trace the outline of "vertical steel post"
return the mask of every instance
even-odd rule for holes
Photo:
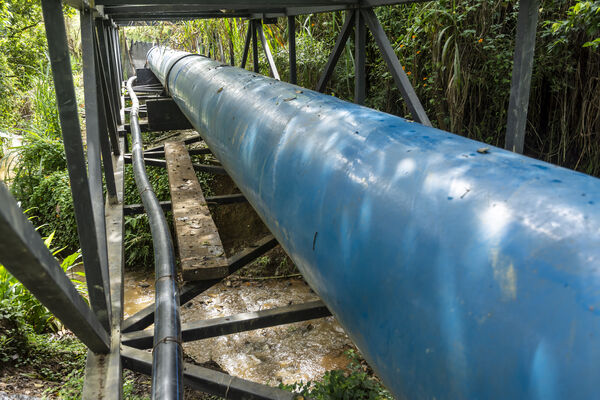
[[[248,61],[248,53],[250,50],[250,43],[252,40],[252,20],[251,20],[249,21],[248,22],[248,29],[246,32],[246,39],[244,43],[244,52],[242,55],[242,63],[240,64],[240,68],[246,68],[246,61]]]
[[[107,203],[106,209],[107,243],[109,264],[112,310],[112,336],[109,354],[95,354],[89,350],[87,357],[84,384],[81,399],[121,399],[123,386],[121,356],[121,338],[120,334],[123,316],[123,299],[124,295],[123,280],[123,272],[124,262],[123,245],[124,223],[123,202],[113,204]],[[117,196],[122,199],[124,186],[123,179],[124,159],[122,151],[119,156],[113,156],[109,153],[115,174]],[[122,137],[120,141],[121,146],[124,141]]]
[[[365,64],[366,54],[366,26],[359,10],[355,10],[355,85],[354,102],[363,106],[366,96],[366,69]]]
[[[252,38],[252,21],[251,19],[248,23],[244,47],[241,63],[240,68],[245,68],[248,56],[250,45]]]
[[[290,80],[290,83],[297,84],[297,75],[296,42],[296,32],[295,16],[288,16],[288,30],[289,52]]]
[[[525,132],[527,121],[527,116],[535,46],[536,32],[539,8],[539,0],[520,0],[515,45],[513,71],[509,104],[507,122],[507,128],[505,142],[505,149],[519,153],[523,153]]]
[[[121,154],[120,147],[118,144],[118,135],[116,129],[115,121],[108,118],[112,118],[109,107],[106,101],[107,97],[103,80],[102,69],[96,42],[94,39],[94,54],[96,65],[96,80],[98,84],[98,88],[97,92],[98,98],[98,104],[100,127],[101,136],[100,137],[103,160],[111,159],[111,142],[117,144],[115,154],[117,156]],[[113,199],[109,190],[109,201],[112,205],[118,200],[115,195]]]
[[[118,77],[118,69],[116,61],[116,50],[114,40],[114,29],[110,20],[105,20],[106,32],[107,37],[108,59],[109,61],[113,87],[114,87],[113,96],[114,96],[113,100],[115,109],[115,115],[119,115],[119,110],[120,88],[121,85],[120,80]]]
[[[258,25],[256,20],[251,20],[252,25],[252,38],[253,60],[253,66],[254,72],[258,72],[260,71],[259,64],[258,45],[258,41],[257,34]]]
[[[117,136],[117,116],[119,113],[114,100],[116,96],[113,94],[114,88],[111,83],[110,74],[110,67],[108,59],[108,53],[106,45],[103,20],[101,18],[97,18],[95,23],[96,27],[97,55],[99,61],[98,65],[103,87],[102,93],[104,98],[105,110],[109,131],[113,153],[118,156],[119,152],[119,146]]]
[[[230,35],[229,37],[229,46],[230,64],[231,66],[235,66],[235,62],[234,47],[233,41]]]
[[[120,98],[121,93],[120,91],[124,77],[123,78],[122,62],[122,58],[120,42],[119,37],[119,31],[117,27],[113,27],[114,37],[115,51],[116,55],[115,60],[117,65],[118,73],[117,77],[118,79],[119,91],[118,93]]]
[[[96,229],[94,214],[81,135],[77,105],[73,81],[66,31],[62,9],[62,2],[58,0],[42,0],[42,7],[50,58],[55,86],[56,95],[69,175],[80,244],[85,268],[89,297],[92,308],[102,325],[109,331],[110,327],[110,301],[109,282],[105,277]]]
[[[111,155],[104,153],[104,149],[101,145],[101,135],[107,136],[107,131],[102,130],[103,124],[100,119],[101,114],[100,109],[97,75],[97,69],[95,59],[93,16],[91,10],[83,8],[80,12],[80,17],[83,69],[86,122],[86,130],[90,189],[94,214],[97,238],[99,238],[99,250],[108,279],[108,274],[106,242],[106,229],[104,219],[105,212],[103,199],[101,153],[104,160],[105,178],[108,196],[112,203],[116,202],[116,190]]]
[[[108,88],[107,92],[112,114],[116,125],[116,117],[119,113],[116,102],[117,96],[115,85],[115,77],[112,60],[110,42],[109,43],[107,22],[101,19],[97,19],[97,31],[99,42],[99,47],[101,59],[103,60],[104,71]]]

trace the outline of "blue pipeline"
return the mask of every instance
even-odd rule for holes
[[[185,53],[155,48],[148,53],[150,67],[164,84],[166,75],[171,95],[301,271],[307,281],[329,307],[388,388],[399,398],[420,399],[588,399],[597,398],[600,379],[600,183],[598,179],[308,90],[198,56],[182,57]]]

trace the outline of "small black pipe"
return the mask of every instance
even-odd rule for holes
[[[137,187],[149,220],[153,240],[155,263],[155,293],[156,315],[154,333],[152,377],[152,399],[170,400],[175,399],[183,399],[183,371],[181,339],[181,326],[179,314],[179,294],[176,280],[176,273],[172,240],[165,216],[146,174],[141,133],[137,116],[139,103],[132,87],[135,77],[128,79],[127,88],[132,100],[132,106],[130,118],[133,145],[132,150],[134,175]]]

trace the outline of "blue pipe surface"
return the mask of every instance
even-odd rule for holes
[[[182,57],[185,53],[155,47],[148,54],[149,67],[167,87],[174,99],[314,289],[319,294],[393,394],[399,398],[582,399],[597,398],[600,375],[600,239],[600,181],[595,178],[321,94],[199,56]]]

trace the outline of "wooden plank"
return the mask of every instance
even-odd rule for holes
[[[228,265],[219,234],[208,208],[190,158],[183,142],[167,142],[165,146],[165,154],[171,194],[172,208],[182,270],[183,281],[195,281],[222,278],[228,275]]]

